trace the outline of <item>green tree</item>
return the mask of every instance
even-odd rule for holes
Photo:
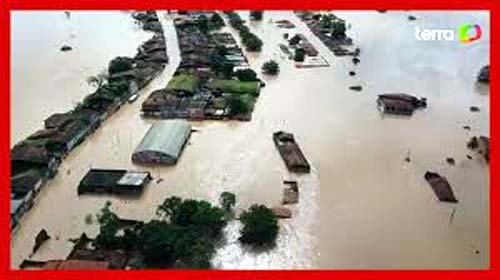
[[[243,99],[243,95],[237,94],[232,94],[230,98],[228,100],[229,114],[234,115],[245,114],[249,112],[251,108],[249,103],[245,100]]]
[[[299,62],[303,62],[305,58],[305,50],[302,48],[298,48],[295,50],[294,61]]]
[[[246,47],[247,51],[256,52],[262,51],[261,50],[263,44],[262,42],[255,34],[251,33],[243,33],[246,34],[242,36],[242,41],[243,43]]]
[[[332,30],[331,35],[334,39],[335,38],[341,39],[346,37],[346,28],[345,21],[338,19],[332,23]]]
[[[175,222],[176,220],[180,210],[180,206],[182,203],[182,199],[178,197],[174,196],[171,197],[166,199],[165,199],[163,203],[157,208],[157,214],[162,218],[165,220],[170,220],[168,221]]]
[[[257,10],[255,10],[250,12],[250,17],[251,19],[259,21],[263,19],[263,11]]]
[[[263,73],[269,75],[276,75],[279,73],[280,69],[279,70],[279,65],[276,61],[272,60],[269,60],[263,64],[262,69]]]
[[[119,227],[119,218],[115,213],[111,211],[110,206],[111,208],[111,202],[107,201],[105,205],[101,210],[99,214],[97,214],[97,220],[99,224],[99,233],[96,238],[94,242],[96,247],[107,248],[112,248],[118,246],[119,240],[116,235]]]
[[[225,212],[221,208],[213,206],[208,201],[187,199],[188,200],[182,200],[177,197],[172,197],[165,200],[163,204],[158,207],[157,212],[161,217],[168,220],[173,224],[184,227],[187,227],[200,234],[204,234],[211,237],[216,237],[220,235],[223,228],[226,224],[224,217]]]
[[[178,258],[184,241],[185,231],[181,228],[163,221],[158,221],[154,220],[144,225],[141,231],[140,239],[141,249],[144,255],[144,262],[149,267],[167,267],[172,265]]]
[[[247,68],[249,69],[241,69],[234,72],[234,75],[241,81],[259,81],[259,79],[257,77],[257,76],[256,72],[251,69]]]
[[[222,207],[226,212],[230,212],[232,211],[232,207],[235,205],[236,201],[236,197],[233,193],[225,191],[221,193],[219,200]]]
[[[218,29],[224,26],[225,25],[223,20],[219,14],[220,13],[214,12],[210,19],[210,23],[213,29]]]
[[[110,75],[112,74],[121,72],[126,71],[132,69],[134,60],[132,58],[126,57],[117,57],[112,60],[111,61],[108,68],[108,71]]]
[[[263,205],[252,205],[249,210],[243,212],[240,216],[240,220],[243,224],[243,228],[240,230],[241,235],[239,239],[242,243],[260,247],[265,246],[273,245],[277,237],[279,228],[277,216],[270,209]]]

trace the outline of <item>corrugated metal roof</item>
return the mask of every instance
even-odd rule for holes
[[[179,157],[183,147],[189,136],[191,131],[191,127],[187,121],[181,120],[168,120],[166,121],[159,121],[152,125],[152,126],[146,134],[136,149],[134,153],[149,151],[159,152],[175,159]]]

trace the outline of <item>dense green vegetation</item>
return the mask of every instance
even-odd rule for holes
[[[263,19],[263,11],[257,10],[253,10],[255,11],[250,11],[250,17],[252,20],[256,20],[259,21]]]
[[[346,37],[346,28],[345,21],[332,14],[322,14],[320,20],[320,26],[323,28],[332,30],[331,31],[331,35],[333,38],[342,39]]]
[[[263,64],[262,69],[263,73],[269,75],[277,75],[279,72],[279,65],[276,61],[272,60],[269,60]]]
[[[167,267],[210,268],[210,262],[215,250],[215,244],[219,239],[227,222],[227,212],[223,209],[213,205],[206,201],[188,199],[184,200],[178,197],[169,197],[157,209],[158,218],[144,224],[140,223],[124,230],[123,234],[119,234],[119,217],[109,209],[111,205],[108,201],[97,217],[100,230],[94,242],[96,248],[133,250],[140,252],[142,258],[134,261],[135,268],[163,268]],[[221,201],[226,209],[232,207],[235,202],[235,197],[226,193]]]
[[[198,87],[200,81],[198,77],[192,74],[185,73],[181,73],[181,74],[174,76],[169,82],[167,86],[168,91],[169,90],[178,91],[184,91],[190,93],[194,93]]]
[[[234,76],[235,76],[241,81],[259,81],[259,79],[257,77],[257,76],[256,72],[251,69],[242,69],[234,72]]]
[[[229,17],[229,22],[232,27],[238,30],[243,44],[245,45],[247,51],[260,52],[263,44],[261,40],[253,33],[249,29],[244,23],[244,22],[236,12],[228,11],[224,13]]]
[[[121,72],[129,70],[133,68],[134,59],[127,57],[117,57],[112,60],[111,60],[109,64],[108,71],[110,75],[112,74]]]
[[[233,208],[236,203],[236,196],[229,192],[222,192],[219,199],[221,207],[215,206],[204,200],[183,199],[174,196],[166,199],[157,209],[157,218],[145,223],[139,222],[122,230],[120,228],[120,219],[110,208],[112,204],[108,201],[98,214],[99,232],[94,241],[94,245],[97,249],[126,250],[138,253],[131,261],[132,268],[210,268],[212,258],[215,253],[216,245],[222,236],[222,231],[233,214]],[[279,230],[278,219],[270,209],[262,205],[254,205],[241,214],[239,218],[243,226],[239,240],[245,244],[258,247],[265,247],[274,245]]]
[[[276,240],[279,228],[278,223],[278,218],[270,209],[263,205],[252,205],[249,209],[240,215],[240,220],[243,224],[243,228],[241,230],[241,235],[239,239],[242,243],[258,247],[267,246],[272,246]]]
[[[228,101],[229,110],[231,115],[236,115],[245,114],[249,113],[252,109],[254,101],[254,97],[253,99],[249,94],[232,94]]]

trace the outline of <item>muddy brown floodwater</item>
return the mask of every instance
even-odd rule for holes
[[[161,11],[160,17],[164,26],[170,63],[162,74],[143,90],[135,103],[125,105],[96,132],[65,159],[58,174],[41,192],[33,209],[22,218],[20,227],[11,240],[11,264],[17,268],[24,258],[43,260],[65,258],[73,245],[67,239],[79,236],[83,230],[93,236],[97,231],[97,223],[85,224],[85,216],[97,213],[108,199],[113,203],[112,207],[121,217],[151,220],[158,204],[171,195],[204,199],[215,202],[222,191],[232,191],[238,196],[237,213],[256,202],[274,205],[280,203],[283,179],[297,178],[301,192],[300,203],[292,207],[294,218],[280,222],[281,228],[276,248],[263,253],[250,252],[237,243],[239,224],[233,221],[226,229],[226,242],[212,261],[215,268],[330,268],[334,269],[363,268],[487,268],[489,264],[489,166],[476,157],[467,160],[466,142],[471,135],[489,135],[489,88],[476,87],[475,78],[481,66],[489,63],[489,14],[485,12],[411,12],[339,11],[335,13],[350,22],[349,34],[361,49],[361,63],[354,66],[349,58],[334,57],[291,11],[265,12],[263,21],[249,23],[250,29],[264,41],[261,54],[248,54],[251,66],[259,70],[264,61],[272,58],[280,62],[281,72],[276,78],[264,77],[267,85],[262,91],[250,122],[193,122],[200,131],[193,134],[176,167],[149,168],[155,178],[139,199],[121,199],[111,196],[77,196],[77,184],[90,167],[144,169],[131,163],[131,154],[153,121],[140,119],[140,105],[150,92],[166,85],[179,62],[179,53],[175,31],[167,14]],[[12,145],[40,127],[44,118],[52,113],[69,109],[89,92],[85,78],[103,70],[111,58],[117,55],[133,55],[137,46],[152,35],[136,27],[127,12],[73,12],[68,20],[62,12],[14,12],[12,19]],[[327,68],[298,69],[279,52],[284,32],[303,32],[332,66]],[[272,131],[283,129],[293,132],[312,167],[312,174],[296,176],[288,173],[271,140]],[[408,118],[382,117],[376,107],[376,95],[384,92],[406,92],[428,98],[429,106]],[[484,37],[472,44],[444,41],[425,42],[414,39],[414,28],[452,28],[468,22],[480,24]],[[440,203],[423,178],[426,170],[434,170],[448,177],[459,204]],[[53,238],[30,257],[36,233],[44,227]],[[297,25],[296,29],[281,30],[270,21],[288,19]],[[61,53],[59,47],[67,42],[74,51]],[[352,92],[348,86],[363,85],[362,92]],[[455,157],[455,167],[446,163],[446,157]],[[478,114],[468,111],[471,105],[480,107]],[[407,21],[408,14],[416,15],[417,21]],[[471,131],[462,130],[463,125],[471,125]],[[243,18],[248,19],[248,12],[239,12]],[[348,76],[351,70],[357,71],[355,77]],[[448,223],[454,210],[453,223]],[[409,153],[411,163],[404,160]]]

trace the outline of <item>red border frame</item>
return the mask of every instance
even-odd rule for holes
[[[10,105],[10,10],[58,10],[141,9],[301,9],[401,9],[424,10],[428,9],[441,10],[461,10],[478,9],[491,10],[490,25],[500,27],[500,4],[495,0],[436,0],[424,2],[424,0],[326,0],[319,1],[289,0],[269,0],[265,2],[256,0],[170,0],[165,2],[158,0],[67,0],[63,1],[39,0],[0,0],[0,55],[1,59],[0,82],[1,89],[0,116],[0,181],[0,280],[9,279],[63,279],[67,280],[78,279],[146,279],[210,279],[225,280],[254,279],[285,279],[289,280],[302,279],[438,279],[496,279],[498,267],[497,255],[498,245],[494,237],[498,231],[499,224],[496,220],[499,194],[495,187],[498,185],[495,177],[490,175],[490,240],[490,270],[358,270],[272,271],[192,271],[168,270],[128,271],[93,271],[89,272],[69,271],[10,271],[10,237],[8,212],[9,206],[9,181],[10,167],[9,162]],[[493,148],[489,174],[495,174],[491,170],[496,170],[498,154],[496,147],[497,124],[494,117],[499,114],[493,109],[490,116],[491,134]],[[496,73],[496,65],[498,61],[498,50],[493,47],[499,40],[500,31],[491,28],[491,48],[490,61],[492,73]],[[496,107],[500,99],[495,93],[490,98],[491,106]],[[498,92],[497,82],[492,82],[490,92]]]

